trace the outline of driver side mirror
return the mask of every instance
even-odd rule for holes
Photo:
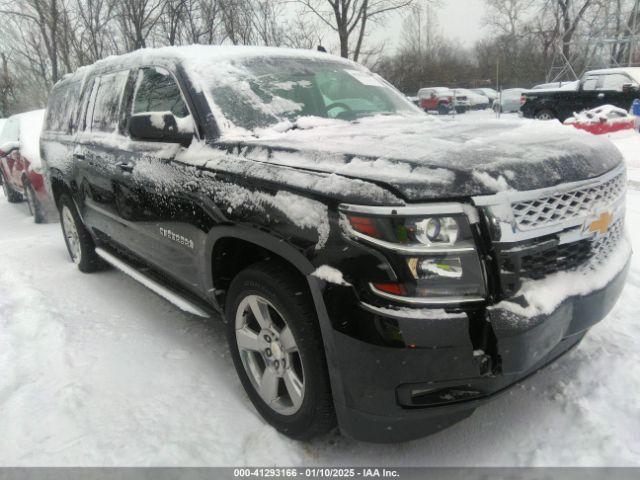
[[[193,120],[190,116],[185,118],[177,118],[170,112],[153,112],[136,114],[131,116],[129,126],[129,132],[132,138],[136,140],[156,142],[179,143],[185,147],[189,146],[193,138],[194,134]]]
[[[20,148],[20,146],[19,142],[15,141],[10,141],[0,145],[0,156],[6,156],[10,154],[12,152]]]
[[[633,92],[638,91],[640,90],[640,85],[632,83],[627,83],[629,84],[624,84],[622,87],[622,91],[625,93]]]

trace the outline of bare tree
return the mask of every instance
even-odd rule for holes
[[[165,0],[118,0],[116,11],[121,30],[126,46],[126,50],[130,51],[146,47],[148,39],[152,31],[160,19],[165,4]]]
[[[76,0],[75,5],[75,13],[79,30],[75,49],[79,64],[85,64],[94,62],[105,56],[105,54],[117,51],[113,42],[115,32],[112,25],[115,14],[115,0]]]
[[[368,26],[373,21],[391,12],[403,9],[411,5],[415,0],[297,0],[303,7],[305,11],[314,15],[326,26],[338,34],[340,49],[340,56],[347,58],[351,58],[357,61],[361,53]]]

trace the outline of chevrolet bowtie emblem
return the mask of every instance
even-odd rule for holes
[[[613,221],[613,216],[610,212],[605,212],[600,215],[598,219],[589,224],[589,231],[593,233],[598,232],[603,235],[607,232],[609,228]]]

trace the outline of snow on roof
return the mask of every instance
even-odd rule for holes
[[[198,45],[190,45],[186,46],[176,46],[156,48],[147,48],[120,55],[111,55],[91,65],[77,69],[77,74],[85,74],[92,69],[98,69],[115,65],[126,65],[139,66],[148,63],[200,63],[205,59],[210,62],[234,60],[246,58],[267,57],[289,57],[320,60],[328,60],[342,63],[353,66],[358,64],[347,59],[327,53],[313,50],[272,47],[244,46]]]
[[[640,83],[640,67],[619,67],[617,68],[613,68],[594,70],[589,71],[585,73],[585,76],[592,75],[597,75],[618,73],[622,73],[628,75]]]

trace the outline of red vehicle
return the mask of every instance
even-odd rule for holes
[[[419,105],[424,111],[436,111],[440,114],[450,114],[454,109],[454,93],[451,89],[443,87],[434,87],[432,88],[426,88],[420,89],[418,93]]]
[[[30,213],[34,218],[36,223],[43,223],[55,210],[48,193],[45,188],[45,182],[40,163],[39,140],[45,110],[37,110],[11,116],[5,123],[0,134],[0,177],[4,193],[10,203],[18,203],[26,199]]]

